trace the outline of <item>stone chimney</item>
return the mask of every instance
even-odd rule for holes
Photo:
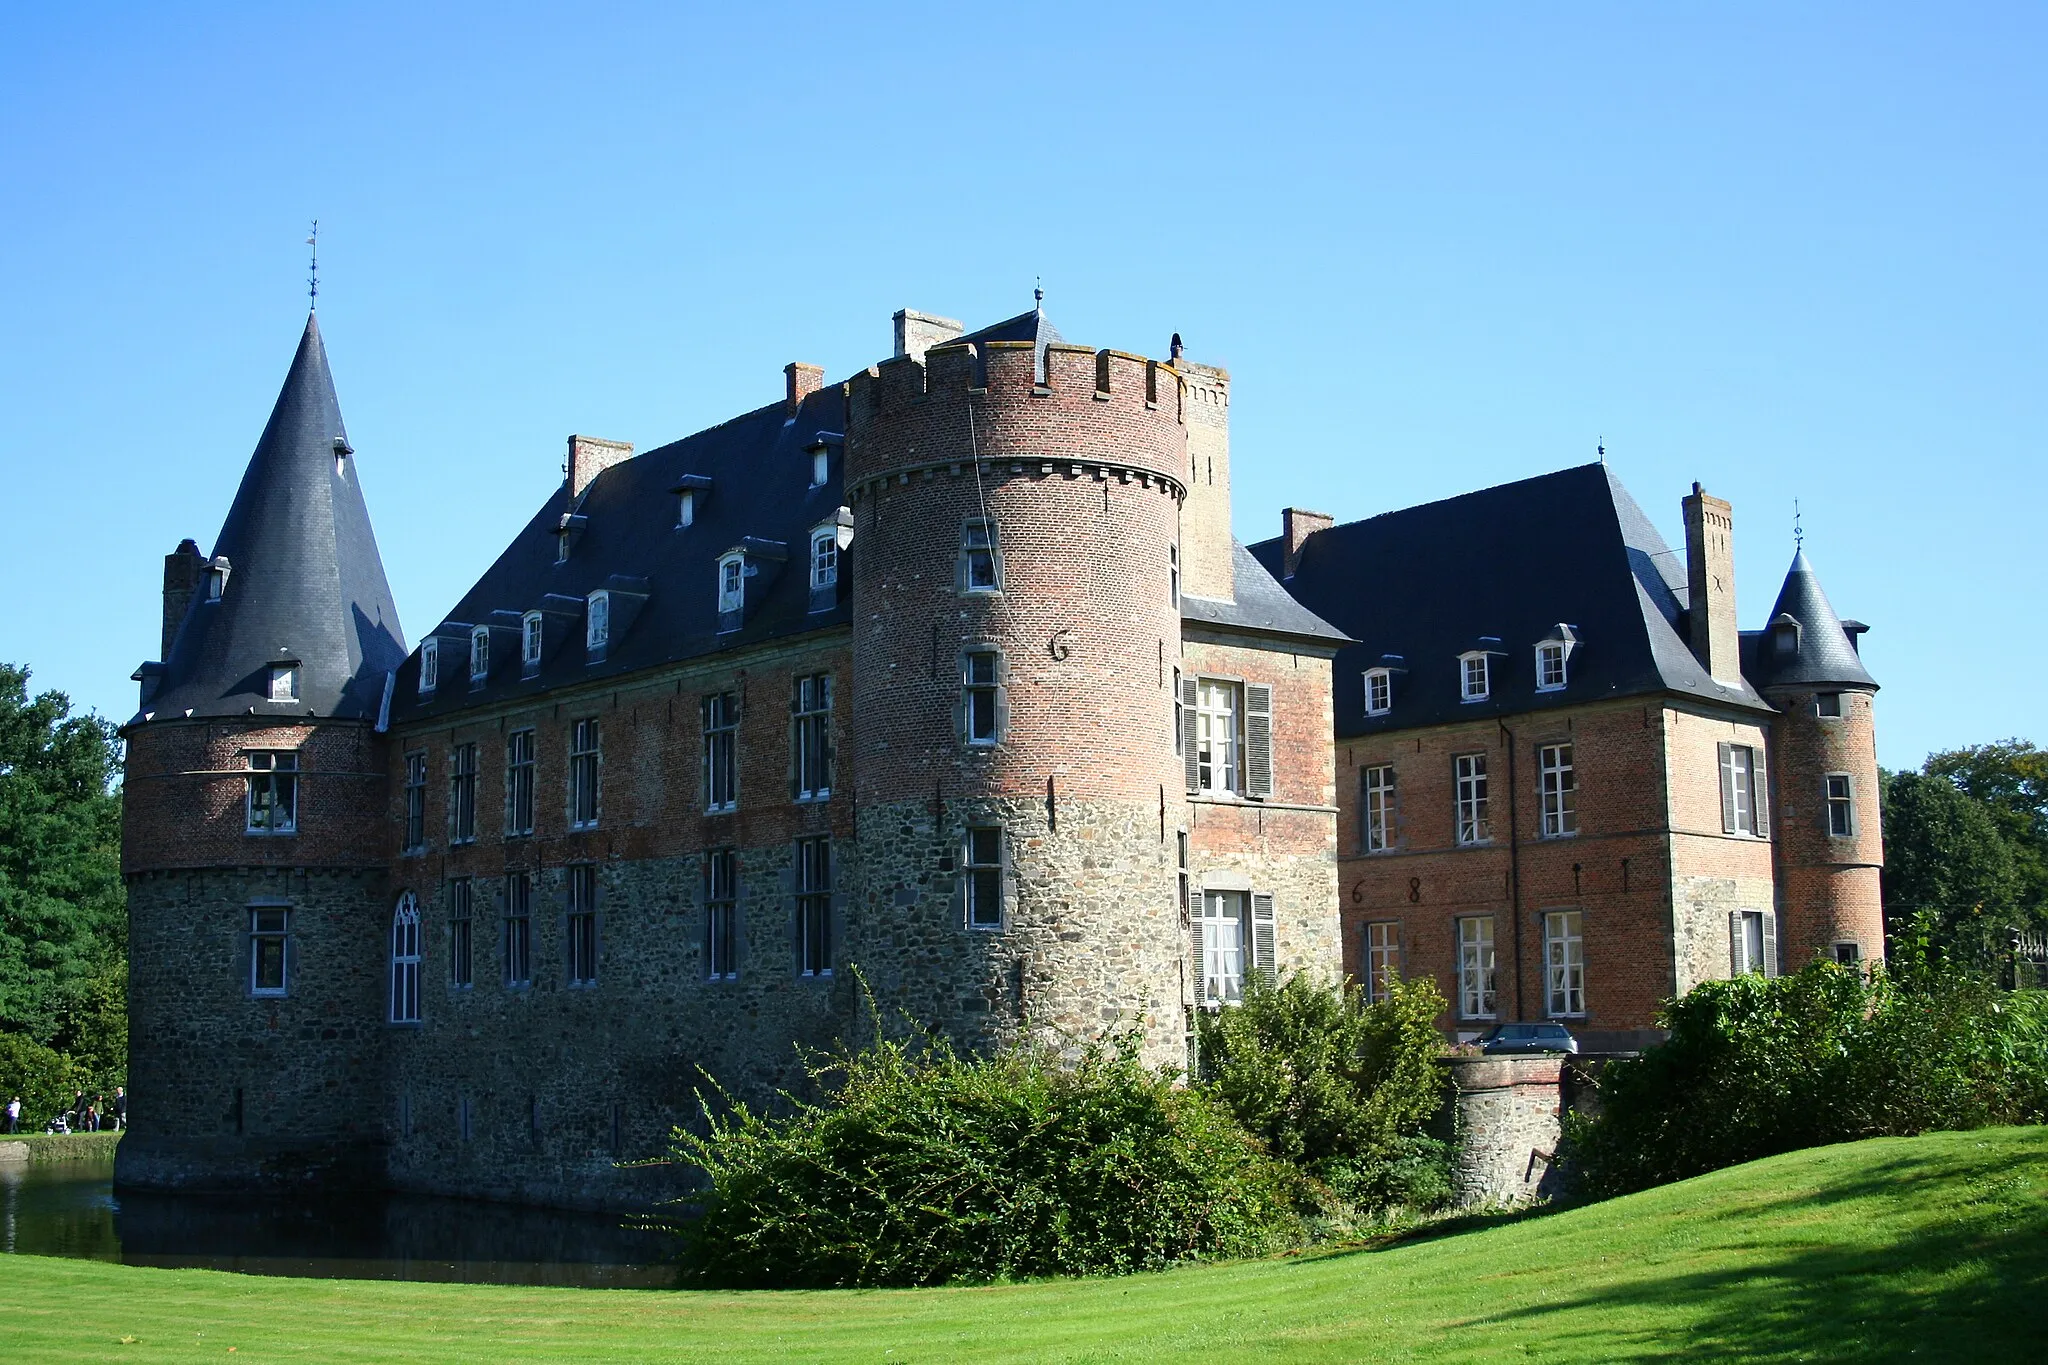
[[[1312,535],[1333,525],[1335,518],[1326,514],[1292,507],[1283,509],[1284,569],[1283,578],[1290,578],[1294,575],[1305,543]]]
[[[177,548],[164,558],[161,650],[158,659],[168,660],[172,645],[198,584],[200,573],[206,562],[193,540],[188,538],[180,542]]]
[[[590,482],[605,470],[633,456],[635,446],[630,442],[620,442],[572,434],[568,439],[568,457],[565,472],[571,501],[580,499]]]
[[[785,416],[794,416],[804,397],[822,388],[824,371],[820,366],[793,361],[784,368],[786,382],[785,403]]]
[[[893,314],[894,334],[894,357],[909,357],[922,362],[925,352],[932,347],[943,344],[965,333],[964,324],[956,320],[923,313],[905,308]]]
[[[1683,502],[1689,606],[1687,624],[1690,646],[1703,667],[1719,682],[1737,684],[1741,678],[1732,543],[1732,504],[1708,494],[1697,481]]]

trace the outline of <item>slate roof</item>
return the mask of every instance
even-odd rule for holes
[[[1836,685],[1874,688],[1878,686],[1863,664],[1855,643],[1832,607],[1802,550],[1797,550],[1771,615],[1773,625],[1787,616],[1799,624],[1796,650],[1783,653],[1773,638],[1772,625],[1759,632],[1745,632],[1742,637],[1744,673],[1761,687],[1785,685]]]
[[[1336,656],[1333,700],[1338,738],[1565,706],[1626,695],[1672,693],[1754,710],[1769,709],[1752,687],[1720,685],[1697,661],[1682,635],[1686,590],[1683,555],[1667,546],[1627,491],[1603,464],[1589,464],[1325,529],[1309,537],[1287,589],[1297,601],[1359,642]],[[1555,693],[1535,690],[1534,647],[1561,623],[1570,625],[1578,642],[1569,656],[1569,686]],[[1460,701],[1459,655],[1481,648],[1493,651],[1490,699],[1472,704]],[[1364,714],[1363,673],[1395,654],[1391,713],[1373,718]],[[1249,552],[1278,577],[1285,546],[1278,538],[1252,544]]]
[[[1304,639],[1330,645],[1349,643],[1350,638],[1298,602],[1242,543],[1232,541],[1235,601],[1221,601],[1182,593],[1182,622],[1269,635]]]
[[[1034,342],[1034,374],[1041,381],[1047,373],[1045,359],[1048,344],[1065,340],[1039,307],[987,327],[952,339],[943,344],[950,345],[972,343],[978,346],[991,342]]]
[[[838,592],[814,612],[807,574],[812,529],[831,523],[843,503],[844,404],[840,386],[829,385],[806,396],[791,419],[780,402],[618,463],[599,474],[572,505],[566,486],[558,487],[438,627],[438,687],[426,697],[419,696],[417,651],[400,668],[391,713],[393,723],[416,720],[845,623],[850,619],[844,595],[852,547],[841,556]],[[716,562],[736,547],[748,549],[750,569],[744,618],[737,630],[719,631]],[[585,648],[587,595],[606,586],[614,590],[610,642],[595,660]],[[523,677],[518,627],[529,609],[547,612],[542,666],[536,677]],[[480,689],[468,682],[468,634],[476,625],[494,625],[489,677]],[[565,514],[581,518],[567,561],[557,563],[557,531]],[[678,528],[678,488],[688,482],[697,491],[694,523]],[[811,487],[812,449],[823,442],[828,452],[828,478],[822,486]]]
[[[346,434],[317,321],[309,315],[293,361],[268,423],[253,453],[212,553],[230,562],[222,599],[207,602],[203,582],[175,637],[147,711],[156,716],[280,715],[375,718],[383,699],[386,676],[407,655],[403,634],[380,558]],[[272,703],[267,697],[271,661],[296,658],[301,670],[298,701]]]

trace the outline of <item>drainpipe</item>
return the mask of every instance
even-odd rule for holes
[[[1505,740],[1508,758],[1508,795],[1511,911],[1510,919],[1513,948],[1515,1021],[1527,1019],[1523,1009],[1523,968],[1521,902],[1519,866],[1518,805],[1519,789],[1517,774],[1517,746],[1514,734],[1503,722],[1496,722]]]

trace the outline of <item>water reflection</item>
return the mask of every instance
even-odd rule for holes
[[[273,1275],[603,1287],[670,1287],[676,1282],[669,1236],[624,1227],[614,1217],[401,1195],[316,1202],[113,1192],[110,1167],[102,1163],[0,1164],[0,1252],[86,1258],[138,1265],[207,1268]]]

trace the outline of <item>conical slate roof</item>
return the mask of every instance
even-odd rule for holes
[[[1797,550],[1765,630],[1744,635],[1751,654],[1746,672],[1759,687],[1828,685],[1878,687],[1862,662],[1858,651],[1830,603],[1802,549]],[[1800,627],[1795,634],[1787,634],[1778,627],[1788,618]]]
[[[386,677],[408,654],[362,495],[317,322],[309,315],[294,360],[214,547],[215,560],[226,559],[229,572],[219,601],[209,600],[203,579],[165,661],[162,681],[144,709],[159,718],[242,714],[374,718],[382,702]],[[300,669],[297,699],[270,701],[270,666],[282,660],[296,660]]]

